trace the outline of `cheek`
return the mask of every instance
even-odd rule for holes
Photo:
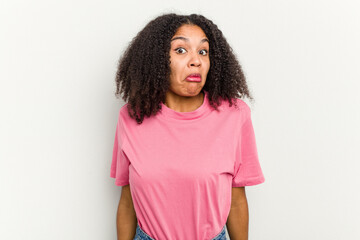
[[[170,74],[173,79],[176,75],[176,71],[177,73],[176,68],[176,67],[174,63],[172,62],[170,65]]]
[[[210,68],[210,60],[206,60],[204,63],[206,73],[207,72],[208,72]]]
[[[170,67],[171,75],[176,78],[178,77],[178,76],[181,72],[181,63],[180,65],[179,61],[173,61],[170,63]]]

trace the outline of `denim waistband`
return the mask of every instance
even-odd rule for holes
[[[145,232],[140,228],[139,224],[137,224],[136,232],[135,236],[133,240],[156,240],[152,238]],[[210,240],[227,240],[226,235],[225,224],[220,233],[219,233],[213,238]]]

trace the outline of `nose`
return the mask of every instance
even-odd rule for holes
[[[192,53],[190,57],[189,63],[190,67],[194,67],[193,66],[197,67],[201,66],[201,62],[200,57],[198,54],[199,53],[194,52],[196,53]]]

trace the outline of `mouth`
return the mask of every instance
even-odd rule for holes
[[[201,75],[199,74],[189,74],[191,75],[187,76],[186,80],[188,81],[195,82],[201,82]]]

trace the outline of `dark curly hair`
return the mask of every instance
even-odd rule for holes
[[[221,31],[212,21],[201,15],[196,14],[186,15],[180,15],[173,13],[168,13],[157,17],[148,23],[132,40],[120,59],[118,65],[116,76],[116,91],[115,95],[120,97],[123,92],[122,99],[128,103],[127,109],[130,117],[136,120],[138,124],[142,123],[145,116],[149,117],[156,114],[161,108],[161,102],[165,102],[166,93],[170,85],[170,55],[171,39],[179,27],[185,24],[196,25],[200,27],[204,32],[209,40],[209,49],[210,67],[205,84],[203,89],[209,92],[208,99],[211,106],[216,110],[221,103],[222,99],[228,101],[230,108],[233,104],[237,106],[236,102],[233,98],[242,98],[246,97],[253,101],[253,99],[248,88],[243,71],[232,49],[227,42]]]

